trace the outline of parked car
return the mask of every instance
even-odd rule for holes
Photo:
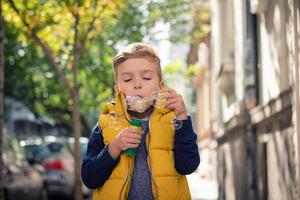
[[[25,154],[26,158],[30,165],[41,164],[43,163],[45,159],[46,159],[50,156],[50,152],[47,146],[44,142],[42,138],[38,137],[30,137],[32,138],[27,138],[23,140],[20,141],[20,145],[25,148]]]
[[[71,197],[74,195],[75,183],[75,176],[74,172],[75,168],[75,163],[72,140],[73,139],[62,137],[47,136],[44,139],[46,145],[50,153],[48,157],[44,160],[43,165],[46,171],[46,182],[49,195],[61,195]],[[84,196],[90,196],[90,191],[84,186],[82,189]],[[84,139],[81,139],[82,146],[82,152],[86,152],[86,148]]]
[[[85,155],[87,150],[88,141],[88,138],[84,137],[80,137],[79,141],[80,145],[81,157],[82,160]],[[68,139],[68,143],[69,147],[74,154],[74,139],[75,138],[71,137],[69,138]]]
[[[68,197],[72,197],[74,193],[73,187],[74,183],[73,160],[74,159],[72,154],[68,148],[65,139],[52,136],[46,136],[45,139],[45,143],[50,153],[48,157],[44,160],[43,164],[42,164],[46,171],[46,183],[49,196],[50,195],[60,195]]]
[[[44,176],[44,170],[41,165],[30,166],[25,158],[24,149],[20,146],[19,142],[13,134],[9,134],[4,132],[3,139],[3,160],[4,164],[3,169],[4,193],[6,200],[14,200],[18,199],[27,200],[47,200],[47,191],[45,187]]]

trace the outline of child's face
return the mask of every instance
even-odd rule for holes
[[[163,84],[159,77],[158,72],[158,66],[153,62],[147,59],[143,58],[132,58],[134,59],[129,59],[122,63],[117,66],[116,73],[116,89],[122,91],[126,96],[130,96],[151,97],[153,92],[162,88]]]

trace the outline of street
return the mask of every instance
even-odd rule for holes
[[[207,178],[202,178],[200,175],[199,170],[197,170],[197,171],[187,176],[188,181],[191,193],[192,199],[193,200],[216,200],[218,196],[217,191],[217,182],[212,180],[210,180]]]

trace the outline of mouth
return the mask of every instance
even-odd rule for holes
[[[139,96],[126,96],[127,109],[130,110],[135,111],[141,113],[145,112],[148,108],[154,104],[154,102],[152,98],[143,97]]]

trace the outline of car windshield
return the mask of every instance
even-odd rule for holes
[[[24,146],[26,153],[27,160],[28,159],[33,159],[38,162],[40,163],[51,153],[45,144],[29,144],[31,145],[26,145]]]
[[[60,153],[62,150],[64,146],[63,143],[59,142],[52,142],[48,144],[47,143],[48,148],[51,153]]]
[[[79,141],[80,143],[81,158],[83,158],[85,155],[87,150],[88,142],[88,138],[82,137],[81,137]],[[74,138],[69,138],[68,143],[69,143],[69,147],[74,154]]]

